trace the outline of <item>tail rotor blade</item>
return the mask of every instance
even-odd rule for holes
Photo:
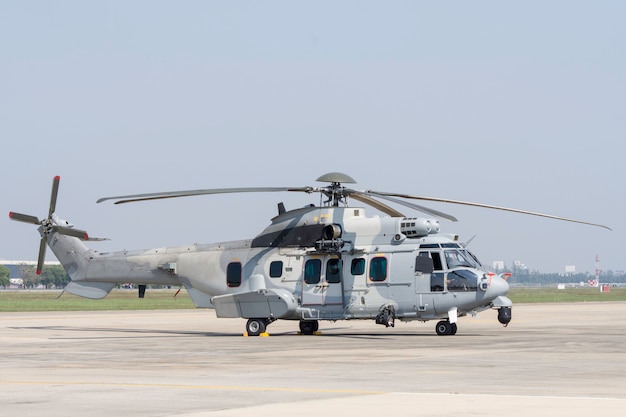
[[[58,192],[60,179],[60,176],[55,176],[53,180],[51,195],[50,205],[48,217],[49,219],[54,212],[55,212],[57,199]]]
[[[67,226],[72,226],[66,221],[58,218],[55,213],[58,193],[60,180],[60,176],[55,176],[53,179],[48,217],[41,220],[35,216],[14,212],[9,212],[9,217],[13,220],[42,226],[40,228],[41,238],[38,256],[36,274],[41,274],[43,270],[46,253],[48,237],[53,232],[77,238],[83,240],[90,240],[87,232],[79,229],[75,229]],[[91,240],[105,240],[95,238]]]
[[[18,213],[14,212],[10,212],[9,217],[13,220],[29,223],[34,224],[40,224],[40,220],[35,216]]]
[[[55,229],[58,233],[65,235],[74,237],[78,238],[82,240],[89,240],[89,237],[87,232],[79,229],[69,228],[60,226],[56,226]]]
[[[47,242],[47,238],[43,236],[40,242],[40,247],[38,257],[37,269],[36,271],[37,275],[40,275],[42,271],[45,259],[46,250]]]

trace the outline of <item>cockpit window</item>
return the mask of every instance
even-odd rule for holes
[[[469,256],[465,253],[463,253],[467,251],[455,250],[445,250],[444,252],[447,265],[448,265],[448,269],[453,269],[459,267],[476,267],[476,261]]]
[[[420,248],[433,249],[438,249],[440,247],[438,243],[437,245],[436,243],[434,244],[422,244],[421,243]]]
[[[478,268],[482,267],[482,265],[481,263],[475,255],[471,252],[467,250],[463,250],[462,253],[464,253],[469,260],[473,260],[475,263],[475,267]]]
[[[463,269],[452,271],[447,274],[447,287],[448,291],[455,292],[465,292],[476,291],[477,289],[478,278],[476,274],[471,271]]]
[[[444,270],[443,269],[442,263],[439,251],[434,251],[428,252],[424,251],[419,253],[419,256],[423,256],[428,257],[430,256],[433,262],[433,269],[436,271]]]
[[[431,292],[443,292],[444,290],[444,273],[442,272],[435,272],[431,274]]]

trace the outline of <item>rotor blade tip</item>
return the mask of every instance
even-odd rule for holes
[[[60,180],[60,176],[58,175],[54,177],[54,179],[55,181],[59,181]]]

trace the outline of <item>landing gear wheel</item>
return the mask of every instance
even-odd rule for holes
[[[457,328],[457,327],[456,323],[451,323],[448,321],[441,321],[437,323],[436,328],[436,333],[439,335],[452,335],[456,334]]]
[[[393,315],[394,314],[389,314],[386,321],[386,327],[394,327],[395,325],[395,319]]]
[[[299,326],[301,333],[307,335],[311,335],[315,333],[319,328],[319,324],[317,320],[304,320],[300,321]]]
[[[246,325],[246,330],[249,336],[259,336],[260,334],[265,332],[266,328],[266,320],[264,319],[258,319],[254,318],[254,319],[250,318],[252,319],[249,319]]]

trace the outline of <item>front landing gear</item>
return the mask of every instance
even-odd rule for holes
[[[387,327],[395,327],[395,312],[393,306],[383,306],[380,311],[375,320],[377,324],[385,325]]]
[[[318,331],[319,327],[319,324],[317,320],[302,320],[299,324],[300,332],[305,335],[311,335]]]
[[[457,331],[457,324],[455,323],[450,323],[450,322],[446,320],[442,320],[437,323],[436,328],[436,333],[441,336],[442,335],[455,335]]]

